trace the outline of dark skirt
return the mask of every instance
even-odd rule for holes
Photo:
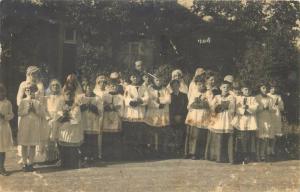
[[[71,169],[76,169],[80,168],[80,152],[79,147],[67,146],[59,145],[59,151],[61,162],[61,166],[62,168]]]
[[[246,160],[255,161],[256,159],[256,131],[245,131],[235,130],[234,137],[234,142],[235,162],[242,162]]]
[[[146,132],[146,126],[144,123],[136,122],[123,122],[123,132],[124,158],[128,160],[133,159],[142,158],[147,146],[147,142],[146,135],[145,130]]]
[[[82,154],[84,158],[93,159],[97,159],[98,157],[98,134],[84,134],[84,140],[83,144],[81,148]]]
[[[6,153],[5,152],[0,152],[0,171],[4,169],[4,165],[5,163]]]
[[[104,160],[121,160],[123,157],[123,152],[122,143],[123,145],[122,138],[122,133],[120,132],[112,133],[108,132],[104,132],[102,136],[102,156]]]
[[[257,142],[257,157],[259,161],[267,161],[272,160],[275,154],[274,150],[275,144],[275,139],[267,138],[259,138]]]
[[[58,156],[59,152],[58,149],[57,142],[53,141],[49,141],[46,146],[45,151],[46,149],[46,161],[48,162],[52,162],[58,160]]]
[[[233,163],[234,161],[234,154],[233,149],[234,151],[233,138],[233,133],[217,133],[210,131],[208,133],[206,149],[205,155],[205,159],[218,162],[226,163],[228,162]]]
[[[205,155],[205,152],[207,141],[208,130],[203,128],[199,128],[192,126],[188,126],[187,129],[185,148],[185,155],[190,156],[195,156],[195,157],[200,159],[204,159]]]

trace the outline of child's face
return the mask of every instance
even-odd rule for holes
[[[276,88],[275,87],[271,87],[270,89],[270,93],[273,94],[275,94],[276,90]]]
[[[85,90],[87,95],[92,95],[93,91],[92,87],[90,85],[86,85]]]
[[[117,86],[115,84],[111,84],[113,85],[110,85],[110,91],[115,92],[117,91]]]
[[[144,75],[143,78],[144,83],[145,82],[149,82],[149,79],[147,75]]]
[[[136,70],[141,71],[142,69],[142,63],[140,62],[136,63],[135,66]]]
[[[207,80],[207,84],[212,85],[215,83],[215,79],[214,76],[210,76]]]
[[[50,89],[51,93],[54,94],[58,94],[60,91],[60,86],[58,82],[54,81],[55,82],[52,82]]]
[[[30,74],[29,77],[31,81],[36,81],[38,78],[38,72],[34,72]]]
[[[179,73],[175,73],[172,78],[173,80],[177,80],[181,79],[181,75]]]
[[[245,87],[241,89],[243,95],[245,96],[249,96],[249,89],[246,87]]]
[[[25,91],[25,93],[27,97],[34,98],[35,96],[35,91],[34,93],[33,89],[29,88],[26,88]]]
[[[262,94],[267,94],[267,87],[263,85],[263,86],[260,87],[260,90]]]
[[[105,81],[105,77],[102,77],[98,79],[97,84],[102,88],[103,88]]]
[[[233,91],[236,95],[239,95],[240,94],[240,90],[238,88],[234,88]]]
[[[156,86],[161,86],[161,80],[159,78],[155,78],[154,83]]]
[[[172,91],[174,92],[178,92],[180,87],[180,84],[178,83],[173,83],[171,87]]]
[[[134,85],[136,85],[138,81],[138,78],[136,76],[132,75],[130,78],[131,83]]]
[[[64,94],[64,100],[67,101],[72,101],[73,97],[73,94],[70,92],[68,92]]]
[[[229,92],[230,87],[229,84],[222,84],[220,88],[220,89],[223,95],[224,94],[228,94]]]
[[[196,82],[197,90],[201,92],[205,90],[205,85],[201,82]]]

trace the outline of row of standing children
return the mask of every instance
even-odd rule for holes
[[[252,159],[263,160],[270,160],[274,154],[275,135],[281,135],[281,124],[280,113],[283,109],[283,104],[280,96],[275,94],[275,87],[273,87],[268,95],[265,83],[260,86],[260,94],[255,97],[251,96],[248,85],[242,85],[242,95],[237,95],[236,88],[232,90],[234,83],[232,76],[226,76],[219,89],[214,84],[214,75],[207,73],[201,68],[197,69],[193,80],[188,89],[182,78],[182,72],[176,69],[172,75],[172,80],[167,87],[163,86],[159,77],[155,77],[152,85],[141,84],[141,76],[136,73],[132,73],[129,85],[121,85],[117,80],[117,73],[112,73],[110,83],[105,85],[106,76],[99,76],[96,80],[96,85],[94,91],[89,84],[83,85],[84,93],[83,93],[75,75],[69,75],[61,92],[58,80],[51,80],[47,96],[39,96],[42,89],[34,79],[39,69],[32,65],[27,71],[28,79],[21,84],[17,98],[19,120],[18,143],[21,147],[22,162],[24,171],[33,171],[34,157],[38,146],[46,151],[48,160],[54,160],[59,157],[62,167],[75,168],[80,166],[80,156],[84,156],[87,161],[102,158],[102,154],[108,157],[122,154],[123,143],[126,156],[131,158],[130,152],[137,152],[142,158],[147,150],[154,151],[157,155],[165,154],[174,148],[171,143],[175,144],[175,152],[185,153],[185,158],[213,160],[219,162],[247,162]],[[11,139],[10,134],[9,120],[13,118],[10,102],[3,96],[0,103],[6,106],[1,108],[1,125],[0,166],[1,174],[6,174],[4,167],[5,150],[10,146]],[[5,89],[2,85],[1,92],[5,96]],[[19,96],[22,91],[26,96]],[[171,138],[175,142],[170,142]]]

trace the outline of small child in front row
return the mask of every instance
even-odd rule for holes
[[[101,158],[101,154],[97,154],[99,153],[97,152],[102,150],[98,150],[98,146],[101,147],[101,143],[98,143],[98,135],[99,135],[101,131],[100,129],[100,125],[102,122],[100,117],[103,116],[103,104],[102,100],[93,93],[93,90],[90,83],[88,82],[84,87],[83,85],[83,89],[85,93],[83,95],[79,96],[79,103],[82,117],[82,125],[84,132],[83,154],[84,156],[85,161],[89,161],[91,162],[99,158]]]
[[[4,166],[6,153],[13,145],[13,143],[11,129],[9,122],[13,117],[14,115],[12,111],[12,105],[10,101],[6,99],[6,89],[3,84],[0,84],[0,175],[6,176],[10,175],[6,171]]]
[[[36,150],[36,146],[40,144],[41,131],[42,123],[42,117],[46,115],[40,102],[40,101],[35,98],[35,92],[38,90],[36,84],[28,83],[25,88],[26,98],[22,99],[19,106],[18,110],[18,114],[20,118],[19,124],[18,135],[18,144],[21,145],[22,162],[23,166],[23,171],[30,172],[34,171],[33,164]]]
[[[73,169],[80,168],[80,151],[79,147],[80,147],[83,141],[83,132],[81,124],[81,115],[80,108],[76,105],[75,100],[75,95],[74,91],[64,90],[63,95],[64,102],[61,108],[63,110],[59,112],[60,116],[58,120],[59,124],[58,131],[58,141],[61,164],[61,168],[68,168]]]
[[[271,116],[273,112],[272,99],[271,97],[267,95],[267,86],[264,82],[259,86],[260,92],[261,93],[256,96],[257,103],[258,101],[257,118],[258,129],[257,134],[258,139],[257,148],[257,157],[259,161],[272,161],[274,156],[275,135],[275,131],[273,127],[272,126],[272,118]]]
[[[235,128],[235,149],[234,147],[235,155],[235,163],[247,163],[251,160],[255,160],[256,154],[256,135],[257,127],[256,116],[256,112],[258,105],[257,101],[256,101],[255,97],[250,95],[250,91],[248,85],[244,84],[241,88],[242,95],[236,98],[236,122],[232,124]]]
[[[272,111],[271,116],[272,122],[272,126],[275,131],[275,152],[276,158],[282,158],[279,156],[281,156],[285,149],[284,148],[284,143],[283,145],[284,140],[282,138],[283,133],[283,129],[282,114],[284,110],[284,104],[280,94],[278,94],[278,86],[274,83],[276,82],[272,82],[270,88],[270,90],[268,94],[272,99],[272,106],[274,110]]]
[[[47,162],[54,162],[58,160],[57,136],[58,129],[57,124],[57,120],[59,116],[58,112],[61,111],[60,107],[62,107],[63,99],[61,95],[61,85],[58,80],[54,79],[53,78],[50,82],[49,89],[49,94],[45,99],[46,105],[45,103],[46,111],[46,118],[49,129],[48,141],[46,147],[46,158]]]
[[[207,139],[208,131],[208,124],[210,111],[209,100],[205,85],[205,79],[201,76],[196,76],[194,80],[197,90],[191,93],[189,100],[188,109],[188,114],[186,120],[187,127],[186,148],[186,158],[190,158],[194,160],[199,159],[204,159]]]

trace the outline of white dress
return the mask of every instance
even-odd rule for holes
[[[146,113],[145,123],[151,126],[156,127],[164,127],[169,126],[170,122],[169,115],[169,105],[171,102],[171,97],[167,88],[163,88],[159,90],[157,90],[152,87],[151,86],[148,90],[149,94],[149,98],[148,109]],[[163,108],[159,109],[160,104],[164,104]],[[157,100],[158,101],[160,102],[158,104]]]
[[[271,123],[271,127],[273,127],[275,131],[275,135],[280,136],[282,136],[283,131],[282,130],[283,126],[282,121],[282,116],[281,114],[284,109],[284,104],[280,95],[274,94],[270,94],[269,92],[268,97],[269,95],[272,99],[272,108],[274,109],[272,113],[271,114],[271,119],[272,119]]]
[[[119,94],[113,95],[108,93],[103,96],[103,106],[110,105],[116,107],[116,110],[114,111],[105,111],[104,109],[103,122],[103,126],[102,124],[103,132],[112,132],[112,133],[116,132],[120,132],[122,129],[122,121],[124,106],[123,96]]]
[[[236,98],[236,116],[234,120],[232,121],[232,125],[237,129],[241,131],[253,131],[257,130],[256,109],[257,111],[258,104],[255,98],[256,97],[248,96],[250,97],[240,96]],[[243,106],[246,104],[248,107],[248,109],[245,109]]]
[[[124,121],[133,122],[144,122],[145,118],[146,110],[146,105],[148,104],[149,96],[147,88],[143,86],[138,86],[128,85],[126,90],[124,94],[124,105],[125,103],[124,110],[124,115],[123,119]],[[137,99],[141,99],[143,103],[141,105],[134,107],[130,106],[130,102],[135,101],[139,100]]]
[[[214,111],[216,107],[220,104],[224,102],[228,103],[228,110],[222,111],[224,112],[216,113],[216,114],[212,116],[210,121],[211,125],[209,125],[211,131],[217,133],[232,133],[233,131],[233,127],[231,123],[234,116],[235,109],[235,105],[236,101],[235,102],[235,97],[229,94],[228,96],[224,97],[220,95],[216,95],[213,100],[212,103],[212,108]]]
[[[81,117],[80,108],[77,106],[72,106],[72,108],[69,113],[70,119],[69,121],[62,123],[59,124],[58,133],[58,141],[60,145],[66,146],[70,146],[74,147],[79,146],[82,144],[83,140],[83,130],[81,124]],[[63,111],[60,111],[59,113],[61,117],[62,115]],[[64,107],[65,106],[61,107],[63,109]]]
[[[19,124],[18,135],[18,144],[21,145],[28,146],[32,146],[39,145],[41,141],[41,128],[43,127],[42,122],[42,117],[45,115],[39,100],[33,99],[29,99],[25,98],[20,101],[20,104],[18,110],[18,114],[20,118]],[[29,111],[30,102],[31,104],[32,102],[35,112]]]
[[[27,85],[30,82],[28,81],[22,81],[20,85],[18,90],[17,97],[17,105],[19,106],[21,101],[25,96],[25,89]],[[38,90],[36,93],[36,98],[38,98],[42,96],[44,96],[44,86],[42,82],[37,82],[39,83],[36,83]]]
[[[258,138],[274,138],[275,136],[275,131],[273,127],[271,127],[271,123],[272,119],[271,116],[273,111],[272,106],[272,98],[268,96],[257,95],[256,97],[257,103],[258,101],[257,116],[258,134]],[[267,108],[269,109],[264,109],[264,107]]]
[[[84,132],[88,134],[100,134],[102,125],[103,118],[103,102],[101,98],[97,96],[93,97],[88,97],[83,94],[79,96],[79,103],[77,104],[81,105],[86,104],[84,105],[90,104],[98,108],[98,114],[96,114],[88,110],[81,112],[81,122]]]
[[[5,152],[9,150],[10,150],[13,145],[13,143],[11,129],[9,122],[12,118],[13,120],[14,115],[12,111],[12,105],[10,101],[6,99],[2,100],[4,101],[0,101],[0,114],[4,115],[4,118],[0,118],[0,152]]]
[[[58,136],[58,126],[57,119],[60,117],[59,112],[59,111],[63,110],[60,108],[62,107],[64,102],[62,96],[60,95],[50,95],[46,97],[46,107],[47,105],[46,112],[46,119],[48,124],[49,134],[49,139],[52,140],[56,140]]]
[[[192,81],[189,86],[188,91],[188,98],[190,98],[193,93],[198,91],[197,88],[196,84],[192,79]]]
[[[188,125],[199,128],[207,128],[210,120],[209,118],[210,116],[210,108],[204,109],[195,109],[190,106],[194,103],[194,102],[196,98],[201,97],[201,100],[206,101],[209,108],[210,99],[208,95],[207,94],[208,92],[203,93],[199,92],[193,92],[189,99],[189,102],[187,108],[188,108],[188,112],[185,123]]]

